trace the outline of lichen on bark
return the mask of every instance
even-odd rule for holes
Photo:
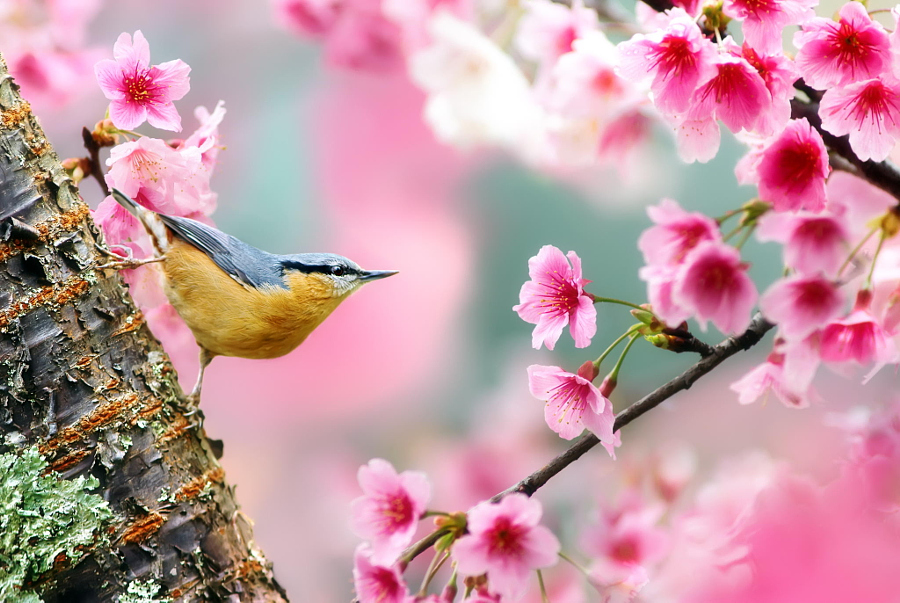
[[[99,488],[99,481],[92,476],[63,481],[53,472],[47,473],[47,462],[33,445],[20,453],[8,453],[0,455],[0,601],[19,601],[33,603],[42,601],[38,594],[30,591],[28,585],[63,559],[76,562],[86,549],[102,545],[108,542],[104,527],[113,516],[108,504],[101,496],[90,492]]]

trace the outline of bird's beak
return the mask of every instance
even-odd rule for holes
[[[362,271],[359,276],[359,280],[366,282],[385,278],[394,275],[398,273],[398,271]]]

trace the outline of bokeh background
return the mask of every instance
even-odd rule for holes
[[[87,44],[107,58],[119,33],[142,30],[150,43],[153,63],[179,58],[191,65],[191,92],[177,104],[188,133],[195,127],[192,108],[224,100],[228,112],[219,130],[224,144],[212,182],[220,203],[213,219],[221,229],[271,252],[329,251],[349,256],[366,268],[399,270],[401,274],[357,292],[292,355],[269,361],[216,358],[207,373],[202,404],[209,436],[225,440],[224,466],[246,514],[255,521],[256,541],[274,563],[276,575],[296,602],[348,601],[352,597],[351,559],[357,540],[348,529],[349,503],[358,493],[355,470],[373,456],[389,459],[398,469],[426,470],[436,487],[432,507],[449,511],[467,508],[537,469],[566,445],[544,425],[542,403],[528,395],[526,365],[556,364],[571,370],[595,356],[633,321],[622,307],[600,307],[598,334],[589,350],[576,350],[566,333],[553,353],[530,348],[531,329],[510,310],[527,275],[527,261],[545,243],[580,253],[591,293],[644,302],[636,238],[648,224],[644,208],[667,195],[691,209],[718,215],[751,199],[756,190],[737,186],[732,167],[743,150],[727,132],[719,155],[707,165],[679,163],[667,132],[660,128],[624,171],[604,166],[566,174],[540,173],[490,149],[459,151],[437,143],[421,118],[423,99],[401,69],[379,72],[328,67],[316,42],[302,40],[277,24],[272,7],[257,0],[119,0],[102,4],[88,28]],[[830,414],[860,403],[878,404],[896,396],[897,375],[885,371],[863,391],[856,382],[823,376],[824,405],[800,412],[785,409],[776,401],[742,408],[727,386],[765,355],[767,346],[737,359],[625,430],[617,463],[594,450],[537,495],[553,509],[547,521],[576,543],[579,522],[587,522],[598,500],[612,498],[636,466],[675,450],[691,450],[701,476],[724,458],[758,449],[819,475],[828,475],[841,444],[827,425]],[[94,81],[86,80],[80,93],[64,105],[34,98],[35,110],[61,157],[82,155],[80,128],[100,120],[107,104]],[[619,409],[685,369],[694,359],[638,345],[625,364],[614,400]],[[760,290],[781,273],[777,247],[751,243],[746,248]],[[186,390],[193,386],[197,366],[195,346],[189,337],[166,342]],[[86,180],[81,193],[93,208],[103,199],[97,183]],[[589,594],[574,592],[559,600],[591,600]],[[722,336],[711,328],[705,339],[716,342]]]

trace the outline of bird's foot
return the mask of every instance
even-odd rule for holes
[[[200,399],[199,392],[193,392],[185,398],[187,404],[185,405],[183,414],[186,418],[193,417],[190,427],[200,429],[203,425],[205,417],[199,406]]]
[[[102,254],[114,259],[112,261],[96,266],[97,269],[111,269],[115,270],[132,269],[148,264],[160,262],[164,260],[165,256],[154,257],[141,259],[133,257],[131,248],[126,246],[114,245],[113,247],[124,250],[124,255],[120,255],[110,249],[95,243],[95,246]]]

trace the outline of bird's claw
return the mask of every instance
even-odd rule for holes
[[[147,264],[160,262],[164,260],[165,256],[140,259],[133,258],[131,248],[124,246],[114,246],[125,250],[125,255],[120,255],[110,249],[95,243],[95,247],[104,255],[114,258],[114,261],[96,266],[96,268],[101,270],[106,269],[120,270],[127,269],[133,269]]]

